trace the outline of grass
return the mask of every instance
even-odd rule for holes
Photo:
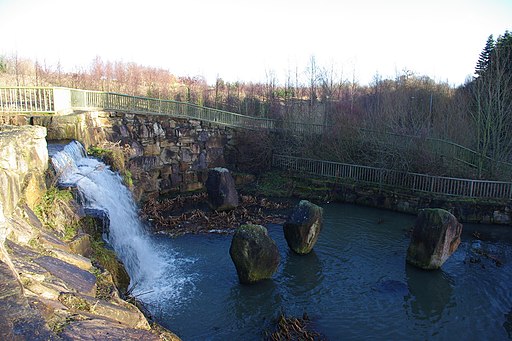
[[[309,199],[317,201],[327,201],[332,200],[333,190],[336,183],[328,179],[312,178],[305,178],[292,175],[286,172],[273,171],[262,174],[259,178],[255,187],[252,191],[256,193],[253,194],[269,197],[279,197],[284,198],[295,197],[305,199]]]
[[[59,233],[62,238],[67,241],[72,239],[76,234],[79,228],[78,218],[75,212],[73,195],[70,190],[61,190],[54,186],[52,186],[45,192],[39,204],[35,208],[35,214],[46,228],[48,228]]]
[[[132,188],[133,186],[133,180],[132,173],[126,168],[125,159],[125,150],[117,144],[111,143],[102,147],[96,146],[89,147],[88,152],[89,155],[98,159],[110,166],[112,171],[119,172],[122,178],[124,183],[127,187]]]

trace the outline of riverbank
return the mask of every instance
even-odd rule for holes
[[[21,339],[71,340],[114,339],[137,340],[180,340],[177,336],[153,323],[149,322],[142,312],[132,303],[124,300],[129,298],[126,291],[130,280],[123,266],[116,258],[115,254],[105,246],[101,238],[102,228],[95,219],[77,216],[77,206],[70,191],[50,189],[36,207],[35,212],[25,205],[20,208],[17,214],[7,219],[13,226],[5,242],[8,257],[13,266],[11,271],[5,258],[0,262],[2,297],[0,336],[3,340]]]
[[[489,200],[445,196],[414,192],[405,189],[386,187],[377,187],[360,183],[356,183],[334,179],[305,176],[296,173],[273,171],[262,174],[249,190],[250,194],[285,198],[289,197],[307,199],[319,203],[335,202],[346,203],[385,209],[398,212],[416,215],[421,208],[442,208],[449,211],[462,223],[474,223],[508,225],[512,225],[512,200]]]
[[[115,254],[104,245],[101,239],[103,226],[90,217],[84,217],[73,197],[72,190],[57,190],[55,175],[48,171],[48,153],[45,128],[32,126],[13,127],[3,125],[0,130],[0,177],[1,181],[0,214],[0,340],[103,340],[107,339],[132,340],[180,340],[176,335],[150,322],[135,305],[122,299],[129,281],[123,267],[117,260]]]

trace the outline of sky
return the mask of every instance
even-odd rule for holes
[[[490,33],[496,37],[507,30],[512,31],[512,0],[311,0],[160,0],[0,0],[0,55],[9,56],[17,55],[51,65],[59,63],[67,71],[89,67],[96,55],[105,60],[129,62],[166,69],[178,76],[204,76],[210,84],[218,77],[228,81],[265,81],[272,74],[282,83],[297,70],[303,77],[313,55],[317,66],[334,70],[338,78],[357,81],[361,84],[369,84],[377,73],[384,78],[393,78],[404,70],[409,70],[419,75],[426,75],[438,81],[460,86],[472,74],[478,57]]]

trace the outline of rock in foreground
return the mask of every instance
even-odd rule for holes
[[[295,252],[299,254],[307,254],[312,250],[317,241],[321,230],[323,218],[323,209],[320,207],[306,200],[301,200],[283,226],[284,234],[286,240],[290,248]]]
[[[207,190],[209,203],[212,209],[219,211],[223,211],[230,210],[237,207],[239,204],[238,195],[233,178],[228,169],[219,167],[208,170],[208,177],[205,185]]]
[[[443,264],[457,248],[460,243],[460,236],[462,232],[462,226],[452,214],[442,209],[424,209],[419,212],[411,237],[411,240],[407,252],[407,262],[412,265],[428,270],[440,268]]]
[[[276,271],[279,264],[280,258],[279,252],[276,244],[268,235],[267,229],[260,225],[242,225],[235,233],[232,239],[230,250],[230,255],[236,268],[240,283],[247,284],[253,283],[264,279],[271,278]]]

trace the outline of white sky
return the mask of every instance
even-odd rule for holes
[[[280,82],[284,82],[288,70],[303,72],[313,54],[319,66],[334,66],[336,71],[349,80],[354,73],[360,84],[367,84],[377,72],[384,77],[392,77],[404,69],[457,85],[463,83],[466,77],[472,74],[479,54],[490,34],[496,36],[512,29],[512,0],[349,0],[250,0],[148,0],[140,1],[118,0],[0,0],[0,54],[8,56],[14,54],[54,65],[59,61],[66,70],[89,66],[95,56],[101,56],[103,60],[117,60],[164,68],[178,75],[203,75],[210,82],[218,76],[229,81],[264,81],[267,70],[274,72]]]

